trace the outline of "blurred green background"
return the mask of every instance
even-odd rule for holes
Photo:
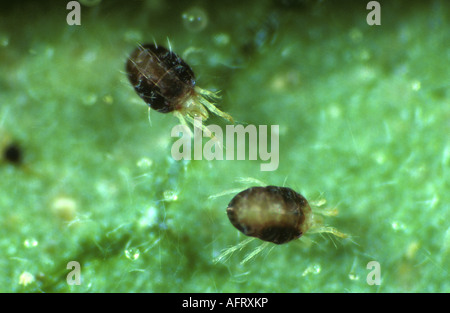
[[[450,3],[446,1],[381,1],[381,26],[367,26],[367,1],[179,1],[150,0],[146,1],[81,1],[81,26],[67,26],[67,1],[27,1],[0,5],[0,149],[17,142],[23,152],[23,164],[12,164],[3,158],[0,162],[0,292],[450,292],[450,242],[450,77]],[[243,124],[280,125],[280,165],[275,172],[260,172],[260,161],[174,161],[169,152],[174,141],[169,132],[179,122],[173,115],[150,112],[151,125],[145,103],[137,96],[123,73],[127,55],[140,43],[155,42],[166,45],[169,39],[173,49],[193,67],[199,87],[223,92],[219,107]],[[290,186],[311,201],[326,198],[328,207],[339,207],[339,215],[325,222],[352,236],[352,240],[310,234],[313,245],[301,245],[301,240],[278,246],[273,245],[244,265],[239,263],[262,242],[256,240],[222,264],[212,262],[222,251],[246,239],[229,223],[225,210],[233,194],[210,200],[208,196],[244,186],[235,181],[241,177],[254,177],[270,184]],[[369,286],[366,281],[369,261],[379,261],[381,268],[381,285]],[[82,285],[67,285],[68,261],[81,263]],[[213,117],[207,122],[225,126],[221,119]]]

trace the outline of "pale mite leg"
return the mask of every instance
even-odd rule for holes
[[[313,227],[307,231],[309,232],[307,233],[330,233],[334,235],[335,236],[342,238],[347,238],[348,236],[348,235],[337,230],[336,228],[327,226],[320,226],[318,227]]]
[[[152,108],[148,107],[148,118],[150,126],[152,126],[151,117],[151,109]]]
[[[186,126],[189,131],[189,134],[192,139],[194,137],[193,133],[191,129],[187,123],[185,117],[178,111],[174,111],[173,113],[178,119],[182,125]]]
[[[313,213],[309,215],[309,223],[308,221],[309,226],[307,229],[306,233],[312,234],[315,233],[329,233],[342,238],[346,238],[349,236],[341,232],[336,229],[336,228],[324,225],[324,216],[335,216],[338,214],[338,210],[336,208],[330,209],[324,209],[313,206],[311,208],[311,213]]]
[[[337,216],[338,214],[338,209],[336,208],[329,209],[325,209],[314,207],[312,207],[313,213],[322,215],[323,216]]]
[[[226,190],[222,192],[209,196],[208,199],[213,199],[224,196],[231,194],[236,194],[242,191],[242,188],[235,188],[237,189],[232,189]]]
[[[218,139],[216,137],[212,135],[211,131],[200,121],[197,119],[192,117],[192,116],[188,114],[185,116],[186,120],[187,120],[195,127],[202,130],[202,132],[206,134],[209,137],[216,140]]]
[[[264,250],[269,244],[269,242],[264,242],[256,248],[243,259],[240,263],[242,265],[246,263],[246,262],[250,260]]]
[[[236,179],[236,182],[241,183],[247,185],[254,185],[252,184],[259,186],[266,186],[268,185],[264,182],[255,178],[249,177],[240,177]],[[231,194],[236,194],[244,190],[243,188],[236,188],[232,189],[229,189],[219,193],[209,196],[208,199],[213,199]]]
[[[219,99],[220,97],[217,93],[207,90],[203,89],[199,87],[195,87],[195,91],[200,95],[198,98],[199,102],[205,106],[211,112],[233,123],[234,123],[234,121],[232,117],[228,114],[220,110],[212,103],[205,98],[205,97],[209,98],[213,100]]]
[[[215,264],[216,263],[223,262],[229,259],[231,256],[235,251],[243,249],[247,244],[256,239],[257,238],[251,237],[249,237],[238,244],[224,250],[223,250],[221,254],[213,260]]]
[[[254,184],[258,186],[268,186],[268,184],[258,179],[251,177],[241,177],[236,180],[238,183],[249,184],[247,185]]]
[[[249,237],[238,244],[227,249],[223,250],[221,254],[212,261],[215,263],[220,263],[225,262],[230,258],[232,254],[238,250],[242,250],[245,246],[256,239],[257,238],[251,237]],[[253,258],[267,248],[269,244],[269,242],[264,242],[261,244],[251,252],[245,256],[245,258],[240,262],[241,266]]]

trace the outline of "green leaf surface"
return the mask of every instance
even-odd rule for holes
[[[449,1],[381,1],[381,26],[367,26],[367,1],[196,1],[105,1],[81,6],[81,26],[68,26],[66,2],[25,1],[21,4],[1,4],[0,19],[0,149],[15,141],[23,151],[23,164],[12,164],[3,158],[0,163],[0,292],[450,292],[450,75]],[[156,42],[167,47],[168,43],[194,69],[199,87],[221,91],[220,109],[232,115],[239,125],[280,125],[279,168],[273,172],[260,171],[262,161],[212,160],[175,161],[171,155],[171,128],[180,122],[172,115],[150,111],[150,124],[146,105],[134,91],[125,74],[125,62],[138,43]],[[326,207],[338,207],[339,216],[326,218],[326,223],[350,235],[352,239],[341,239],[322,234],[306,234],[305,239],[268,247],[244,264],[240,262],[263,242],[255,240],[223,262],[213,263],[220,252],[247,239],[228,220],[225,209],[233,194],[210,199],[211,195],[246,187],[237,181],[248,176],[269,184],[291,187],[311,201],[327,199]],[[66,279],[70,260],[81,264],[81,285],[69,285]],[[367,284],[369,261],[378,261],[381,267],[381,285]],[[213,117],[208,122],[226,127],[223,120]],[[186,14],[197,14],[201,22],[186,19]]]

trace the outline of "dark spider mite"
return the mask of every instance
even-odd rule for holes
[[[307,200],[300,194],[289,188],[285,187],[268,186],[266,187],[252,187],[237,194],[228,205],[227,212],[228,217],[233,226],[246,235],[277,244],[284,244],[300,237],[307,232],[314,233],[320,233],[324,232],[331,233],[339,237],[347,237],[347,235],[342,233],[331,227],[323,226],[322,222],[322,218],[315,213],[323,215],[336,215],[338,210],[326,210],[318,209],[312,210]]]
[[[15,165],[19,165],[21,164],[23,159],[22,150],[20,146],[16,143],[10,143],[10,144],[3,148],[3,158],[8,162]]]
[[[195,118],[208,119],[209,115],[208,110],[217,115],[232,122],[232,117],[216,108],[212,101],[216,101],[219,97],[216,93],[197,87],[194,73],[190,66],[182,59],[178,55],[162,46],[154,44],[144,44],[135,49],[131,54],[126,64],[126,70],[129,80],[133,86],[138,95],[147,103],[149,107],[161,113],[167,113],[171,112],[175,114],[182,124],[186,125],[185,119],[195,126]]]

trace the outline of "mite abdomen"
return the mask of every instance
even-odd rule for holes
[[[195,76],[190,66],[174,53],[161,46],[157,46],[153,44],[147,44],[139,47],[131,53],[126,65],[126,70],[130,81],[138,95],[152,108],[162,113],[167,113],[179,109],[186,97],[194,93],[195,81]]]
[[[231,223],[239,230],[248,236],[256,237],[262,240],[272,242],[278,244],[282,244],[298,238],[307,230],[307,224],[305,220],[310,214],[311,210],[307,201],[304,197],[293,190],[286,187],[266,186],[268,187],[252,187],[241,192],[234,197],[229,204],[227,209],[227,213]]]

